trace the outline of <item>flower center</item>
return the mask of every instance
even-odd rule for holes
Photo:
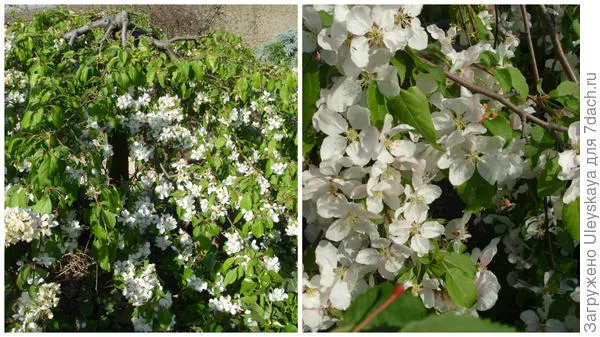
[[[396,13],[396,14],[394,18],[395,19],[394,21],[396,25],[400,25],[402,29],[403,28],[405,29],[411,27],[411,24],[412,18],[410,17],[405,13],[403,8]]]
[[[456,129],[459,130],[464,130],[466,126],[468,121],[464,120],[459,116],[457,116],[455,117],[455,121]]]
[[[379,252],[379,256],[381,260],[389,260],[391,257],[391,253],[389,248],[384,248]]]
[[[367,88],[372,81],[376,80],[376,78],[374,74],[367,72],[362,72],[359,76],[359,82],[361,86],[363,89]]]
[[[479,153],[478,153],[474,151],[466,154],[465,155],[465,159],[469,162],[473,163],[473,164],[477,163],[477,162],[479,158]]]
[[[316,296],[318,293],[319,292],[315,289],[309,287],[305,287],[304,290],[305,293],[310,296]]]
[[[394,140],[386,137],[385,141],[384,143],[387,150],[391,152],[395,149],[396,145]]]
[[[411,227],[410,232],[413,235],[418,234],[420,231],[420,225],[417,223],[413,223]]]
[[[369,32],[365,35],[369,41],[369,45],[371,46],[375,46],[380,48],[384,47],[383,38],[385,37],[381,28],[375,24],[373,24],[372,27],[371,31]]]
[[[379,190],[378,190],[374,192],[374,196],[377,198],[382,199],[383,197],[383,191]]]
[[[339,279],[343,279],[346,271],[346,268],[342,266],[334,268],[334,273],[338,278]]]
[[[417,295],[422,291],[422,287],[418,284],[414,284],[411,289],[411,291],[413,295]]]
[[[358,216],[353,212],[348,212],[345,221],[346,226],[353,228],[358,222]]]
[[[354,142],[358,140],[359,136],[358,132],[352,128],[349,128],[346,133],[346,137],[349,142]]]

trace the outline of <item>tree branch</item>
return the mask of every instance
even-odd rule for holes
[[[102,49],[103,42],[113,33],[119,30],[121,31],[121,44],[123,49],[125,47],[127,39],[127,32],[129,24],[129,13],[125,10],[113,16],[108,16],[90,23],[79,28],[66,33],[62,36],[65,40],[69,40],[69,46],[72,47],[76,38],[80,35],[84,34],[95,28],[105,28],[105,36],[99,41],[100,49]]]
[[[549,36],[553,45],[554,52],[556,56],[561,64],[563,69],[566,73],[568,78],[575,83],[579,84],[576,76],[565,55],[561,45],[559,39],[558,35],[553,26],[552,20],[546,9],[545,5],[538,5],[538,9],[542,17],[542,21]]]
[[[466,37],[470,47],[472,45],[467,28],[466,22],[461,9],[461,8],[460,4],[458,7],[458,11],[460,15],[460,17],[464,31]]]
[[[507,98],[500,94],[492,92],[486,89],[469,82],[458,76],[445,70],[446,77],[458,84],[466,88],[475,93],[481,94],[497,101],[514,111],[522,117],[520,118],[525,118],[543,127],[548,130],[552,130],[561,131],[566,133],[568,132],[568,128],[564,126],[548,122],[528,113],[511,102]],[[419,56],[426,63],[431,66],[437,66],[425,58]]]
[[[528,47],[532,62],[532,67],[535,84],[537,86],[540,80],[537,65],[537,63],[533,46],[530,29],[529,28],[529,22],[527,14],[526,5],[520,5],[523,18],[523,23],[524,23],[526,39]]]

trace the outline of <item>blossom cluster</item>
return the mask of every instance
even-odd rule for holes
[[[41,215],[31,209],[21,208],[5,208],[4,213],[5,243],[5,247],[16,244],[21,241],[26,242],[30,242],[43,236],[47,236],[51,235],[51,228],[58,226],[58,222],[54,220],[53,214],[47,214]]]
[[[12,318],[16,320],[18,324],[12,328],[11,332],[31,332],[42,331],[42,327],[39,323],[53,318],[52,309],[58,305],[59,301],[59,296],[61,292],[59,283],[44,283],[39,286],[34,294],[23,292],[17,302],[17,306]]]
[[[319,160],[310,160],[302,175],[304,220],[304,234],[314,251],[316,270],[304,274],[303,329],[314,331],[328,329],[340,319],[335,310],[347,310],[355,298],[382,279],[401,281],[412,294],[421,298],[424,306],[438,312],[476,313],[491,309],[497,301],[501,283],[488,266],[500,248],[519,271],[532,266],[527,240],[558,234],[553,228],[562,216],[562,207],[579,197],[579,122],[571,123],[569,129],[569,148],[559,153],[553,149],[544,150],[536,164],[526,156],[529,127],[516,112],[509,116],[510,128],[521,131],[522,137],[500,136],[485,123],[505,111],[501,103],[461,86],[458,95],[449,95],[445,87],[449,84],[445,77],[442,82],[428,71],[413,72],[415,89],[424,94],[432,111],[431,118],[436,137],[434,142],[421,130],[397,120],[398,116],[387,112],[380,120],[374,117],[372,83],[376,84],[377,95],[390,100],[401,93],[397,52],[414,53],[435,42],[447,62],[448,72],[465,81],[502,95],[507,94],[492,73],[475,64],[485,52],[497,55],[499,68],[512,68],[516,49],[519,45],[519,33],[504,15],[499,26],[503,31],[502,41],[493,41],[494,16],[485,10],[477,14],[491,37],[471,44],[463,30],[467,27],[451,25],[446,31],[433,24],[423,28],[418,18],[423,6],[303,6],[304,53],[312,53],[314,59],[335,69],[316,101],[311,127],[319,139],[314,152]],[[493,211],[484,219],[470,210],[460,218],[440,219],[431,205],[443,198],[440,182],[446,178],[455,189],[477,179],[498,190],[491,195]],[[477,301],[467,307],[451,297],[445,280],[431,268],[424,266],[422,262],[440,251],[468,255],[477,268],[473,281],[477,292]],[[524,230],[504,216],[517,207],[515,202],[531,191],[527,179],[535,179],[556,156],[561,169],[558,179],[569,182],[565,190],[557,190],[549,199],[552,203],[549,208],[533,210],[524,221]],[[467,247],[472,226],[487,226],[498,225],[486,247]],[[535,113],[532,100],[521,100],[519,110]],[[535,326],[529,312],[525,315],[528,326]],[[325,16],[332,20],[325,25]]]

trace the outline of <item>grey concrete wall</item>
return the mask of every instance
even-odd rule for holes
[[[254,49],[278,34],[286,32],[291,28],[297,28],[297,5],[136,5],[132,6],[114,5],[68,5],[67,8],[75,11],[94,8],[99,11],[115,8],[120,9],[122,8],[145,13],[150,17],[156,28],[161,28],[168,32],[169,37],[185,34],[202,34],[211,28],[225,30],[239,36]],[[49,5],[5,5],[5,23],[13,22],[18,18],[25,20],[31,19],[36,12]]]

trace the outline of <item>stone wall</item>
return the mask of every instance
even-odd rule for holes
[[[157,28],[162,28],[168,33],[169,37],[186,34],[201,34],[206,32],[209,28],[226,30],[239,36],[254,49],[278,34],[287,32],[291,28],[297,28],[297,5],[136,5],[132,6],[106,5],[68,5],[67,8],[75,11],[85,9],[95,8],[101,11],[107,9],[126,9],[136,12],[142,12],[148,15]],[[31,19],[36,12],[49,5],[5,5],[5,23],[14,22],[18,17],[26,20]]]

